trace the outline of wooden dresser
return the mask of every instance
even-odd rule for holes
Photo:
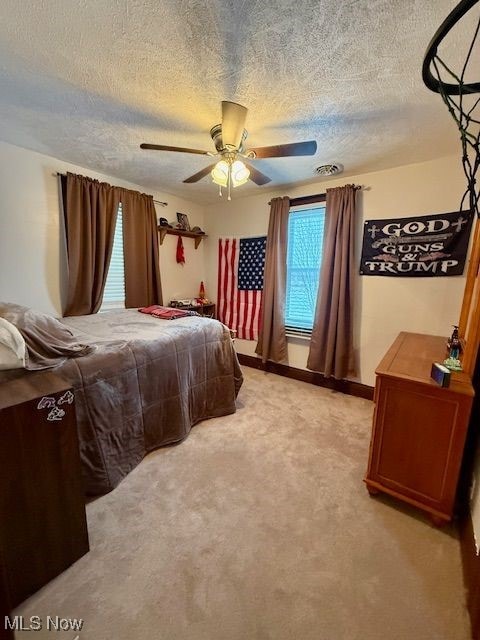
[[[433,522],[438,526],[452,518],[458,481],[474,392],[470,376],[465,373],[452,373],[449,388],[442,388],[430,378],[432,362],[442,362],[446,355],[446,338],[435,336],[401,332],[377,368],[374,400],[375,406],[368,470],[365,480],[370,494],[384,492],[428,512]]]
[[[15,378],[0,382],[0,596],[13,608],[86,553],[89,549],[76,426],[74,396],[69,384],[49,372],[23,373]]]

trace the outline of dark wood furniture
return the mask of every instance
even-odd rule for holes
[[[159,225],[158,230],[160,241],[160,245],[162,245],[165,237],[167,234],[172,235],[180,236],[189,238],[193,238],[195,242],[195,249],[197,249],[201,242],[204,238],[208,237],[205,233],[202,234],[184,230],[171,228]]]
[[[68,567],[89,550],[84,498],[81,477],[73,392],[68,383],[49,372],[22,372],[14,379],[2,382],[0,388],[0,566],[1,593],[9,602],[10,607],[14,607]]]
[[[10,616],[12,607],[7,588],[5,565],[3,560],[1,548],[0,549],[0,640],[14,640],[14,633],[7,624],[5,620],[7,616]]]
[[[462,372],[452,374],[449,388],[442,388],[430,378],[432,362],[441,362],[446,356],[446,338],[434,336],[401,332],[377,368],[374,399],[375,405],[368,471],[365,480],[370,494],[384,492],[428,512],[433,522],[438,525],[450,520],[453,514],[457,487],[474,392],[470,376]]]
[[[211,318],[215,318],[216,308],[214,303],[209,303],[202,305],[196,306],[192,306],[188,308],[198,313],[202,316]]]
[[[214,303],[209,303],[202,305],[193,305],[174,307],[182,310],[195,311],[202,316],[211,318],[215,318],[216,307]]]

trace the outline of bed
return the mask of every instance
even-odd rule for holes
[[[236,397],[242,383],[242,375],[228,329],[218,321],[197,316],[186,317],[174,320],[162,320],[130,309],[60,319],[60,323],[73,334],[72,340],[85,348],[73,357],[63,357],[53,370],[71,383],[75,392],[76,412],[85,491],[87,495],[100,495],[110,491],[151,451],[161,446],[181,441],[188,435],[192,427],[202,420],[234,413]],[[33,323],[26,319],[23,324],[28,327]]]

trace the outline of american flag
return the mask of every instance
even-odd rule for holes
[[[257,340],[258,336],[259,320],[262,297],[264,264],[265,258],[266,237],[239,239],[233,238],[219,239],[218,285],[217,310],[219,320],[231,329],[236,330],[238,339]]]

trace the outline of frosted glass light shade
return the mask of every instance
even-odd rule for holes
[[[228,182],[229,168],[229,164],[224,160],[220,160],[215,166],[211,172],[212,179],[214,183],[222,187],[227,187]]]
[[[246,183],[249,180],[250,172],[243,162],[237,160],[232,164],[231,171],[232,183],[234,187],[236,187]]]

